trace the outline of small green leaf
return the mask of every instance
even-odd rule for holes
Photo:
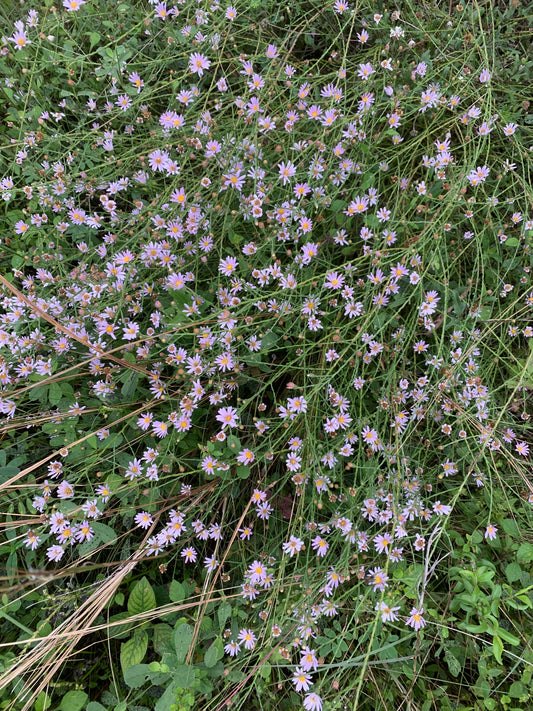
[[[121,645],[120,654],[120,660],[123,672],[125,672],[129,667],[140,664],[146,653],[148,646],[148,634],[143,630],[136,630],[134,636],[129,640]]]
[[[147,578],[143,576],[136,584],[130,594],[128,601],[128,612],[132,615],[140,614],[156,608],[156,601],[155,594]]]
[[[263,679],[268,680],[270,679],[271,671],[271,665],[266,663],[261,665],[259,669],[259,672]]]
[[[278,340],[278,335],[271,331],[263,335],[261,342],[261,352],[272,350],[270,349],[274,348]]]
[[[528,693],[527,687],[519,681],[514,681],[509,688],[508,695],[512,698],[518,699]]]
[[[78,690],[67,691],[63,697],[58,708],[62,711],[80,711],[84,708],[89,697],[84,691]]]
[[[241,449],[242,446],[240,440],[234,435],[228,435],[227,439],[226,440],[226,445],[229,449],[233,451],[237,451]]]
[[[86,711],[107,711],[106,707],[99,703],[100,702],[93,702],[95,701],[87,703]]]
[[[87,34],[89,34],[90,44],[90,49],[92,50],[100,41],[101,37],[99,33],[95,32],[91,32]]]
[[[122,399],[128,401],[134,399],[137,389],[139,378],[139,373],[135,371],[131,371],[128,375],[125,380],[124,384],[121,389]]]
[[[500,664],[502,663],[502,653],[504,649],[503,643],[501,639],[498,635],[494,635],[492,648],[493,654],[497,662]]]
[[[39,694],[35,702],[35,711],[46,711],[50,706],[52,702],[50,695],[43,690]]]
[[[461,665],[458,659],[453,655],[449,649],[445,649],[445,660],[448,666],[448,668],[451,674],[456,677],[460,675],[461,671]]]
[[[218,660],[222,658],[223,654],[223,645],[220,639],[216,639],[210,646],[207,650],[204,657],[204,663],[206,667],[211,668],[215,666]]]
[[[221,631],[225,624],[227,619],[231,616],[231,605],[227,602],[223,602],[218,606],[217,613],[218,621]]]
[[[193,640],[193,628],[186,623],[182,623],[174,630],[174,639],[176,656],[179,663],[182,663],[186,657]]]

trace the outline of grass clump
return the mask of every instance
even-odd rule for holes
[[[245,709],[526,709],[531,707],[533,573],[531,456],[532,316],[531,115],[527,89],[532,70],[526,8],[521,2],[387,8],[378,2],[336,3],[130,3],[72,0],[20,5],[4,15],[0,70],[4,75],[0,358],[3,508],[0,707],[25,711]]]

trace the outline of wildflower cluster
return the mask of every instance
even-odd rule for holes
[[[445,531],[453,529],[467,497],[477,496],[489,479],[496,487],[499,467],[514,467],[517,482],[529,460],[532,385],[522,378],[532,331],[531,239],[533,224],[524,195],[523,132],[518,116],[498,116],[497,76],[487,67],[473,76],[466,62],[456,71],[458,87],[438,79],[444,54],[420,51],[415,41],[398,50],[411,31],[387,11],[353,13],[346,2],[327,3],[322,14],[347,37],[356,23],[357,49],[331,52],[327,62],[307,58],[298,43],[261,35],[252,45],[244,11],[216,3],[151,3],[141,46],[133,36],[115,57],[86,48],[92,91],[32,88],[16,62],[39,51],[52,68],[61,60],[54,35],[92,10],[90,0],[65,0],[63,9],[42,18],[34,9],[15,23],[1,50],[10,99],[21,123],[10,127],[9,172],[0,181],[6,215],[1,257],[11,271],[1,278],[0,406],[11,465],[6,491],[25,485],[18,535],[30,562],[53,568],[95,558],[120,532],[144,559],[160,559],[238,596],[246,621],[225,631],[225,658],[276,655],[287,663],[284,681],[303,694],[303,708],[321,711],[324,660],[316,642],[334,619],[358,618],[363,627],[394,625],[399,635],[428,629],[431,561]],[[499,343],[512,339],[516,364],[503,378],[493,359]],[[425,571],[417,588],[408,588],[402,580],[412,571]],[[22,456],[14,456],[21,436],[36,445]],[[497,539],[497,525],[485,518],[487,542]]]

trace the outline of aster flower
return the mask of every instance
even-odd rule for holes
[[[485,534],[485,539],[490,540],[494,540],[496,539],[498,530],[497,527],[492,524],[489,524],[486,529]]]
[[[416,631],[418,631],[424,627],[427,623],[427,622],[423,616],[424,610],[423,608],[419,608],[413,607],[410,613],[410,617],[406,621],[406,625],[412,627]]]
[[[203,54],[197,53],[192,53],[189,59],[189,68],[191,72],[196,73],[200,76],[204,75],[203,74],[205,68],[206,71],[211,66],[211,62]]]
[[[86,0],[64,0],[63,5],[67,10],[71,12],[78,11],[82,5],[86,4]]]

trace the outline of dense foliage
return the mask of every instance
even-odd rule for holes
[[[3,4],[0,62],[2,106],[0,329],[1,505],[0,709],[116,711],[407,709],[529,709],[533,702],[533,487],[531,473],[533,364],[531,35],[522,1],[383,5],[380,0],[261,2],[91,0]]]

